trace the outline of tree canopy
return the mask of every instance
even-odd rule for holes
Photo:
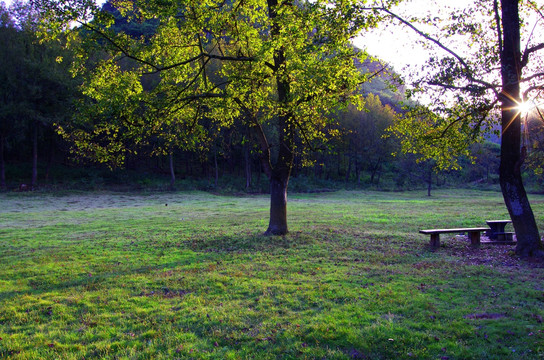
[[[215,128],[229,126],[238,118],[255,134],[264,171],[271,180],[271,221],[267,232],[271,234],[287,233],[286,210],[286,190],[295,154],[316,148],[327,139],[329,114],[350,103],[362,106],[362,99],[356,90],[370,75],[359,72],[355,61],[362,62],[368,55],[351,47],[350,40],[365,28],[376,24],[378,16],[360,1],[333,0],[325,1],[234,1],[214,0],[200,1],[120,1],[115,3],[116,11],[127,19],[123,27],[115,26],[116,19],[110,5],[99,11],[93,2],[79,2],[40,0],[39,7],[47,20],[44,24],[47,34],[67,30],[75,20],[81,25],[71,32],[72,43],[77,45],[79,57],[74,69],[85,77],[84,92],[88,99],[83,129],[66,132],[83,152],[106,161],[121,163],[130,144],[148,144],[151,138],[158,153],[168,152],[172,147],[197,147],[207,136],[203,123],[211,121],[216,124]],[[135,35],[133,24],[153,24],[154,31]]]

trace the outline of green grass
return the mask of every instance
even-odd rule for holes
[[[499,193],[464,190],[437,191],[430,199],[422,192],[348,192],[289,195],[290,234],[284,237],[262,237],[267,225],[268,203],[267,196],[216,196],[205,193],[116,194],[112,193],[0,194],[0,358],[17,359],[538,359],[544,358],[544,270],[540,265],[517,261],[511,247],[485,247],[473,251],[465,239],[443,237],[443,245],[437,252],[428,250],[428,237],[417,233],[423,228],[485,225],[485,220],[508,216]],[[544,196],[531,196],[539,227],[544,229]]]

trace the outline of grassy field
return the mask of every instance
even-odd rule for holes
[[[0,194],[0,358],[17,359],[538,359],[544,358],[544,269],[541,264],[517,261],[511,246],[485,246],[474,251],[465,238],[444,236],[440,250],[429,251],[428,237],[417,233],[423,228],[485,225],[485,220],[508,216],[499,193],[464,190],[438,191],[429,199],[424,192],[382,193],[363,191],[290,195],[289,202],[290,235],[283,237],[261,237],[267,225],[268,196],[217,196],[205,193],[114,194],[110,193]],[[540,229],[544,229],[544,196],[530,196]]]

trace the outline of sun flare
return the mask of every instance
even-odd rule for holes
[[[521,115],[526,115],[535,107],[533,103],[531,102],[522,102],[518,104],[517,108],[518,110]]]

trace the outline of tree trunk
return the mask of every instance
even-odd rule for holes
[[[356,184],[359,185],[360,185],[361,181],[361,167],[359,162],[356,156],[355,162],[355,166]]]
[[[265,234],[268,235],[283,235],[288,233],[287,220],[287,180],[274,176],[270,178],[270,193],[271,197],[269,226]]]
[[[192,152],[187,153],[186,151],[185,162],[185,173],[189,175],[189,176],[193,176],[193,170],[192,172],[193,166],[190,165],[193,164],[193,157]]]
[[[176,180],[174,167],[173,152],[170,152],[169,157],[169,161],[170,179],[170,190],[174,190],[175,182]]]
[[[427,163],[428,171],[426,174],[425,172],[427,169],[424,170],[424,175],[421,176],[421,178],[427,186],[427,196],[429,197],[433,196],[431,195],[432,187],[432,181],[433,167]]]
[[[515,230],[517,241],[516,253],[522,257],[537,256],[543,256],[544,252],[538,229],[522,180],[521,169],[526,153],[526,148],[521,149],[521,118],[517,106],[521,102],[520,95],[521,62],[520,41],[520,22],[518,8],[518,0],[502,0],[503,48],[501,54],[501,73],[503,89],[501,95],[501,115],[502,125],[501,148],[501,158],[499,174],[502,193]]]
[[[38,178],[38,128],[39,124],[38,121],[34,121],[34,126],[32,130],[32,141],[33,145],[32,154],[32,171],[31,186],[31,190],[35,190],[37,188]]]
[[[214,185],[216,189],[218,186],[219,170],[217,156],[217,149],[214,153]]]
[[[261,178],[263,171],[263,166],[260,160],[259,163],[259,169],[257,175],[257,184],[256,184],[259,189],[260,187],[261,182]]]
[[[5,137],[3,133],[0,133],[0,189],[5,189],[6,187],[5,167],[4,150]]]
[[[352,167],[352,156],[350,155],[348,155],[348,166],[345,177],[345,182],[347,183],[349,181]]]
[[[270,189],[271,197],[269,225],[265,235],[284,235],[288,233],[287,220],[287,188],[294,160],[294,138],[295,130],[293,122],[291,120],[292,114],[288,111],[281,111],[277,118],[277,129],[279,134],[278,155],[274,165],[271,164],[270,148],[261,127],[260,133],[261,155],[261,161],[270,180]],[[274,50],[273,56],[275,77],[277,89],[277,96],[278,106],[284,109],[288,108],[290,93],[290,87],[289,80],[282,74],[287,62],[283,46]],[[281,6],[292,6],[291,2],[284,2],[280,3],[276,0],[267,0],[269,18],[272,22],[271,35],[275,37],[280,35],[280,23],[277,19],[279,8]]]
[[[371,179],[370,181],[372,185],[376,176],[376,175],[380,176],[379,171],[381,170],[381,166],[382,160],[380,156],[376,161],[376,162],[377,163],[369,165],[371,166]],[[379,179],[377,182],[378,185],[379,181]]]
[[[45,174],[44,179],[47,184],[49,181],[51,170],[54,162],[55,154],[55,145],[54,134],[52,133],[51,135],[49,149],[49,160],[48,160]]]
[[[251,164],[250,149],[248,144],[244,144],[244,152],[245,170],[246,186],[246,190],[248,190],[251,188],[252,178]]]

